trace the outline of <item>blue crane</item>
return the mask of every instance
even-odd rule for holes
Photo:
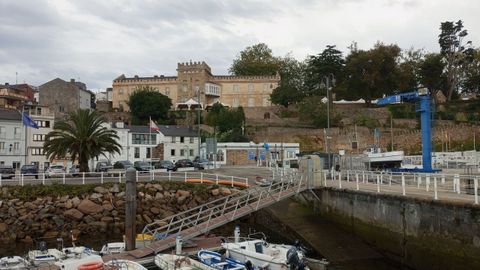
[[[422,88],[411,92],[401,93],[393,95],[378,99],[377,105],[384,105],[396,103],[401,103],[406,102],[413,103],[417,103],[420,105],[416,107],[416,112],[420,112],[421,119],[421,131],[422,153],[422,161],[423,167],[420,169],[412,169],[408,171],[425,172],[437,172],[440,170],[432,168],[432,157],[431,134],[431,103],[429,90],[426,88]]]

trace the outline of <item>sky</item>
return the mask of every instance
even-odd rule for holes
[[[472,41],[475,46],[480,46],[480,1],[476,0],[317,0],[268,0],[263,1],[241,0],[179,0],[173,1],[151,0],[0,0],[0,83],[27,83],[38,86],[58,77],[68,81],[72,78],[86,83],[88,88],[97,91],[110,87],[114,79],[120,75],[133,76],[176,75],[177,62],[206,61],[215,75],[226,75],[233,60],[246,47],[262,42],[267,44],[276,56],[284,56],[290,53],[299,60],[319,53],[328,45],[335,45],[346,54],[352,41],[357,42],[359,49],[370,49],[378,40],[388,44],[396,44],[405,49],[412,48],[434,52],[439,50],[438,39],[440,22],[462,20],[469,33],[467,39]]]

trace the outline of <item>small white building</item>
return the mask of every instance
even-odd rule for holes
[[[297,155],[300,151],[300,143],[269,142],[268,143],[240,142],[223,142],[221,143],[217,143],[216,150],[216,158],[217,164],[224,165],[254,165],[258,163],[264,163],[268,161],[271,161],[283,164],[287,166],[294,160],[297,160]],[[202,157],[206,156],[211,161],[215,160],[215,153],[210,149],[206,149],[206,144],[204,143],[201,148],[201,153]]]
[[[25,133],[26,127],[23,125],[21,113],[15,110],[0,109],[0,165],[12,166],[19,171],[19,168],[26,163],[26,158],[25,145],[26,147]]]
[[[181,159],[193,159],[198,156],[198,133],[189,126],[169,125],[159,125],[159,144],[157,147],[156,158],[163,160],[169,160],[175,162]]]
[[[181,159],[194,159],[198,154],[198,140],[197,133],[188,126],[166,125],[158,125],[159,131],[150,131],[149,126],[129,125],[125,125],[121,121],[114,124],[108,124],[108,127],[116,131],[119,138],[118,142],[121,146],[121,154],[106,154],[105,158],[99,158],[99,160],[108,160],[113,164],[117,161],[124,160],[128,160],[132,162],[139,161],[162,160],[168,160],[175,162]],[[94,160],[92,167],[97,163]]]

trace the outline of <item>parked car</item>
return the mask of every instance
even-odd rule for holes
[[[124,161],[118,161],[114,163],[113,168],[114,169],[125,169],[125,170],[131,167],[135,167],[134,166],[131,162],[127,160],[122,160]]]
[[[177,169],[175,165],[172,161],[166,160],[161,160],[155,164],[155,169],[167,169],[167,171],[176,171]]]
[[[200,159],[200,158],[193,161],[194,167],[200,170],[203,170],[209,167],[210,166],[212,166],[212,162],[207,159]]]
[[[45,177],[49,178],[57,176],[57,177],[63,175],[65,172],[65,167],[62,165],[51,165],[45,172]]]
[[[34,176],[37,180],[38,178],[38,167],[35,165],[23,165],[21,168],[20,173],[26,176]]]
[[[100,161],[96,164],[95,171],[96,172],[107,172],[111,169],[113,168],[113,167],[110,162],[106,161]]]
[[[175,164],[176,169],[177,168],[190,167],[194,167],[194,166],[193,162],[189,159],[182,159],[178,160]]]
[[[14,177],[15,177],[15,169],[11,166],[0,166],[0,174],[2,179],[6,179],[6,178],[10,179]]]
[[[144,171],[149,171],[151,170],[151,166],[149,162],[141,161],[135,161],[133,166],[137,171],[146,172]]]
[[[80,172],[80,165],[72,165],[69,170],[69,174],[74,177],[78,176]]]

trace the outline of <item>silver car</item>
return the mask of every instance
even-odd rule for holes
[[[45,176],[48,178],[54,177],[58,177],[62,176],[65,172],[65,169],[63,165],[51,165],[45,172]]]

